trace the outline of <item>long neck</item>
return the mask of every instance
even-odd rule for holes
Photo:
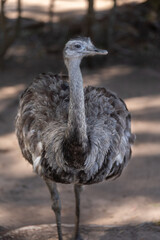
[[[86,126],[85,107],[84,102],[84,98],[83,81],[81,72],[80,67],[80,60],[78,59],[72,59],[74,60],[69,60],[67,66],[69,75],[70,87],[70,96],[69,111],[68,124],[67,135],[72,138],[73,136],[73,140],[76,139],[80,145],[87,141]]]

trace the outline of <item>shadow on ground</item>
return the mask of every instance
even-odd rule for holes
[[[149,240],[153,239],[155,240],[159,240],[160,226],[157,224],[149,223],[144,224],[131,226],[129,226],[129,225],[121,227],[94,226],[81,226],[81,234],[84,240],[108,240],[112,239],[117,240],[143,240],[141,239]],[[40,225],[25,227],[11,231],[7,232],[7,230],[3,229],[3,233],[1,234],[0,239],[7,240],[45,240],[43,239],[49,240],[53,240],[57,239],[57,232],[56,225],[51,224],[53,225]],[[67,240],[72,239],[74,231],[74,227],[71,225],[63,225],[62,227],[64,240]]]

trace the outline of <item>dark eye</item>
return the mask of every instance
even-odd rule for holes
[[[79,44],[75,44],[76,49],[77,48],[81,48],[81,45]]]

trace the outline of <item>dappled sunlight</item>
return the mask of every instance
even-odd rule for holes
[[[104,85],[112,90],[115,86],[117,91],[124,92],[129,91],[134,94],[123,93],[129,97],[124,99],[132,116],[132,130],[135,135],[136,133],[137,138],[133,147],[133,155],[132,160],[122,175],[117,181],[116,184],[111,182],[107,185],[111,184],[111,187],[105,189],[106,193],[106,199],[102,198],[94,203],[90,202],[92,209],[96,209],[96,214],[95,211],[87,223],[100,224],[115,224],[119,225],[123,224],[144,222],[149,221],[158,221],[160,214],[160,198],[158,193],[159,191],[159,176],[158,171],[159,167],[160,145],[160,122],[159,118],[160,110],[160,95],[155,91],[159,77],[159,73],[149,69],[135,69],[134,67],[126,66],[111,67],[101,70],[101,80],[98,73],[93,74],[85,77],[85,84],[99,86]],[[99,206],[105,206],[99,212]],[[139,96],[134,98],[135,91]],[[117,188],[122,190],[115,189],[115,185],[120,186]],[[113,200],[108,201],[112,196]],[[122,196],[125,191],[125,197]]]
[[[23,90],[25,85],[23,84],[18,84],[20,85],[13,86],[1,87],[0,90],[0,112],[4,110],[7,106],[11,99],[12,99],[18,96],[21,91]]]
[[[160,133],[160,123],[159,118],[153,119],[152,121],[152,115],[154,115],[154,113],[158,113],[160,110],[160,95],[156,95],[154,96],[149,96],[139,97],[127,99],[126,100],[127,105],[132,114],[133,118],[132,122],[132,129],[135,134],[147,134],[146,136],[150,137],[150,141],[147,142],[149,143],[139,143],[134,146],[133,147],[134,156],[138,155],[142,156],[143,155],[147,155],[151,156],[153,154],[160,154],[160,150],[159,146],[160,142],[160,136],[158,142],[154,142],[154,137],[159,135]],[[145,112],[146,115],[148,111],[149,119],[144,118],[140,120],[137,119],[138,116],[143,116]]]
[[[9,173],[10,178],[19,179],[19,178],[33,176],[32,168],[30,164],[24,159],[23,158],[19,149],[18,144],[15,138],[16,137],[12,135],[14,134],[10,134],[10,138],[6,141],[6,138],[3,139],[4,143],[6,143],[6,146],[4,146],[4,150],[2,147],[0,150],[0,154],[4,153],[3,155],[3,159],[1,156],[1,160],[0,165],[1,166],[0,171],[0,175],[4,177],[8,175]],[[13,147],[13,143],[14,145],[14,150]],[[2,139],[1,141],[0,143],[2,143]],[[10,140],[10,144],[9,142]],[[8,146],[7,144],[8,142]],[[3,147],[3,145],[1,146]]]
[[[160,138],[159,136],[159,141],[154,141],[155,136],[160,134],[160,123],[159,118],[155,119],[154,118],[152,122],[152,114],[156,113],[160,111],[160,95],[157,95],[153,96],[145,96],[133,98],[130,98],[125,100],[130,111],[131,111],[133,118],[132,129],[134,133],[138,135],[141,134],[148,134],[145,136],[149,138],[147,143],[145,142],[139,142],[139,141],[138,137],[136,143],[133,147],[133,152],[134,156],[141,156],[145,155],[149,156],[156,155],[160,155]],[[140,115],[142,116],[147,113],[147,111],[151,119],[149,120],[146,119],[138,120],[135,118]],[[152,110],[151,114],[150,110]]]
[[[19,46],[16,48],[16,51],[14,47],[13,48],[9,48],[8,51],[8,55],[14,56],[18,58],[22,57],[22,59],[24,55],[25,57],[27,53],[27,47],[23,45]]]
[[[0,224],[2,225],[4,221],[5,223],[9,218],[11,222],[13,217],[13,215],[12,217],[11,212],[8,208],[8,207],[7,203],[5,208],[5,204],[1,204],[0,213]],[[3,221],[2,220],[3,218]]]
[[[21,91],[23,90],[25,85],[23,84],[18,84],[20,85],[13,86],[1,87],[0,90],[0,101],[6,99],[14,97],[18,95],[20,91]]]
[[[141,121],[133,120],[132,129],[135,134],[137,133],[141,133],[141,134],[145,133],[159,135],[160,133],[160,122],[157,118],[157,121]]]
[[[49,1],[41,1],[41,2],[37,0],[23,0],[23,4],[22,8],[23,8],[22,16],[25,17],[30,18],[41,21],[48,21],[48,15]],[[54,4],[54,11],[55,15],[60,12],[62,13],[74,11],[78,12],[82,14],[85,14],[87,6],[87,1],[85,0],[74,1],[72,0],[63,0],[59,1],[55,1]],[[113,5],[113,1],[112,0],[106,1],[102,0],[98,0],[96,1],[95,2],[95,10],[98,11],[106,10],[110,9]],[[15,11],[16,5],[16,1],[14,0],[10,0],[7,5],[8,13],[7,11],[7,16],[11,18],[15,18],[17,15]],[[127,3],[140,3],[146,1],[144,0],[119,0],[117,4],[119,6],[120,6]],[[56,17],[58,16],[54,16],[53,19],[54,22],[56,22],[60,19]]]
[[[102,83],[99,80],[103,79],[103,85],[106,81],[107,85],[110,82],[112,82],[112,79],[118,77],[122,77],[131,74],[133,71],[133,67],[123,65],[122,65],[115,66],[111,66],[106,69],[106,67],[101,70],[101,71],[99,75],[99,71],[96,73],[94,73],[87,75],[84,76],[84,84],[85,86],[90,85],[98,85],[98,86]],[[101,79],[99,79],[100,77],[101,74]]]
[[[133,147],[133,156],[145,156],[143,155],[151,156],[155,154],[156,155],[160,155],[160,141],[159,139],[159,143],[143,143],[135,144]]]
[[[30,203],[32,200],[32,198],[28,198],[26,202],[24,204],[23,200],[22,202],[19,200],[17,205],[17,202],[13,203],[7,204],[7,202],[2,204],[2,206],[0,209],[0,225],[4,225],[4,222],[8,222],[8,226],[17,227],[28,225],[31,225],[33,217],[33,212],[34,214],[34,219],[36,220],[36,224],[40,224],[44,223],[44,219],[46,219],[50,214],[50,218],[49,219],[51,223],[54,223],[55,222],[54,215],[50,207],[50,204],[43,204],[39,205],[39,209],[37,212],[37,206],[32,203],[32,206]],[[20,223],[23,222],[23,225]],[[48,203],[50,203],[49,200]],[[19,207],[16,206],[18,205]],[[16,219],[15,217],[16,214]],[[27,202],[28,200],[28,204]]]
[[[9,151],[14,150],[16,145],[15,145],[17,141],[14,133],[9,133],[11,134],[8,134],[0,136],[0,151],[6,151],[4,150]]]
[[[150,96],[147,96],[139,97],[128,99],[125,100],[130,111],[134,114],[135,111],[140,111],[143,115],[143,110],[150,109],[148,108],[153,108],[154,111],[154,108],[158,107],[159,109],[160,105],[160,95],[151,96],[153,95]]]
[[[133,67],[125,65],[119,65],[115,68],[114,66],[110,66],[110,67],[106,69],[107,68],[102,69],[101,73],[102,78],[106,78],[106,80],[108,83],[112,81],[113,77],[117,77],[130,75],[134,70]]]
[[[92,220],[90,220],[92,225],[93,224],[106,225],[106,224],[113,225],[122,225],[130,223],[134,224],[135,223],[147,222],[152,221],[157,221],[159,220],[160,212],[160,203],[153,203],[151,199],[146,197],[140,196],[136,196],[138,197],[124,199],[123,203],[120,203],[116,206],[111,205],[107,207],[106,205],[106,215],[105,217],[105,212],[103,211],[102,215],[96,215],[96,219]],[[110,217],[108,219],[107,215],[108,216]]]

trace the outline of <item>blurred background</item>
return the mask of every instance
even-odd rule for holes
[[[82,195],[82,215],[81,219],[83,224],[101,224],[118,225],[147,222],[160,222],[160,108],[160,0],[48,0],[44,1],[32,0],[1,0],[0,25],[0,232],[4,227],[13,228],[29,225],[56,222],[50,208],[51,203],[49,193],[42,180],[32,172],[31,166],[22,158],[14,132],[14,121],[17,111],[20,94],[38,73],[50,71],[57,73],[66,71],[63,61],[62,52],[65,43],[71,38],[78,36],[89,36],[97,47],[107,49],[110,53],[106,56],[100,56],[84,59],[82,66],[85,85],[90,85],[106,87],[116,92],[120,97],[124,98],[132,115],[132,129],[138,138],[133,148],[133,155],[132,160],[120,178],[115,181],[110,181],[95,185],[86,187]],[[74,223],[74,198],[71,185],[59,185],[62,202],[62,219],[64,223]]]

